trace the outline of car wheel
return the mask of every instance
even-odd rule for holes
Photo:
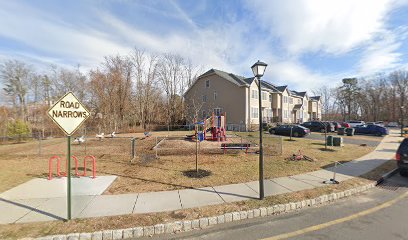
[[[407,177],[408,176],[408,172],[406,171],[400,170],[400,175],[404,177]]]
[[[298,132],[294,132],[296,133],[293,133],[294,138],[295,137],[299,137],[299,133]]]
[[[380,137],[383,135],[383,134],[379,132],[380,133],[375,134]]]
[[[325,133],[325,129],[321,129],[320,131],[321,133]]]

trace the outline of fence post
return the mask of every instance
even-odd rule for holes
[[[136,152],[135,151],[135,140],[137,139],[133,138],[131,140],[131,163],[135,157]]]

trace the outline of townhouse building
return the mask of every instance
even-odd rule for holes
[[[185,101],[187,109],[187,114],[196,116],[199,119],[204,119],[213,113],[218,114],[225,112],[227,115],[227,124],[255,125],[259,123],[258,81],[253,77],[248,78],[229,73],[220,70],[212,69],[199,76],[197,79],[184,94]],[[261,83],[262,117],[263,122],[270,123],[300,123],[311,120],[316,120],[321,119],[321,111],[322,105],[320,96],[309,96],[306,91],[300,92],[288,89],[288,86],[276,86],[262,79]]]

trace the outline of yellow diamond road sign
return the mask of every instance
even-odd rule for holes
[[[65,134],[69,136],[73,134],[89,116],[89,112],[81,103],[75,96],[72,92],[69,92],[61,98],[48,110],[48,114],[51,119],[65,132]]]

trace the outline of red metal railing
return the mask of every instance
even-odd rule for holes
[[[63,176],[67,177],[68,167],[68,161],[66,161],[65,172],[61,173],[61,159],[59,156],[55,155],[49,159],[49,169],[48,180],[51,180],[53,177],[52,171],[53,169],[53,161],[56,160],[57,162],[57,176],[59,177]],[[92,161],[92,178],[96,178],[96,158],[93,156],[89,155],[84,158],[84,171],[82,175],[81,176],[85,176],[87,175],[86,170],[87,170],[86,165],[86,161],[89,159],[93,160]],[[78,169],[79,161],[77,157],[73,155],[72,158],[75,162],[75,173],[76,177],[81,175],[78,173]]]

